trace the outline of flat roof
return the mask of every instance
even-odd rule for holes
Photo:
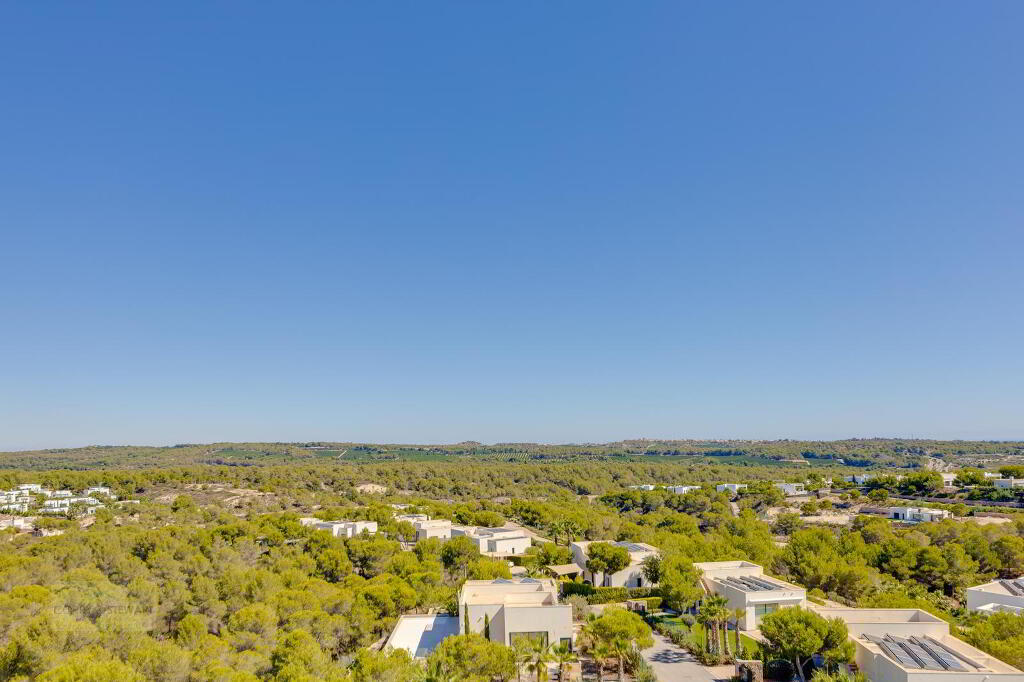
[[[447,636],[459,635],[459,618],[456,616],[436,615],[406,615],[399,617],[394,629],[385,644],[385,648],[404,649],[414,658],[426,658]]]
[[[557,605],[557,588],[554,580],[549,578],[500,578],[495,580],[469,580],[465,582],[459,596],[459,601],[468,604],[544,605]]]
[[[996,580],[969,588],[972,590],[978,590],[991,593],[1014,596],[1024,598],[1024,577],[1012,579],[1000,579]]]

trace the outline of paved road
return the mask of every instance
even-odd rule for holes
[[[666,638],[654,632],[654,647],[641,651],[644,658],[652,665],[658,678],[659,682],[714,682],[715,678],[707,669],[696,662],[690,653],[673,644]]]

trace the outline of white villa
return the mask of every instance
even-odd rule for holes
[[[377,522],[371,521],[324,521],[311,517],[305,517],[299,520],[302,525],[329,532],[332,536],[337,537],[351,538],[359,535],[365,532],[369,534],[374,534],[378,531],[378,526]]]
[[[47,499],[43,503],[40,513],[50,514],[57,513],[65,513],[71,510],[73,505],[82,505],[87,513],[91,513],[104,506],[101,502],[91,497],[60,497],[62,498]]]
[[[729,493],[731,497],[735,497],[739,491],[748,487],[747,484],[727,483],[716,485],[716,492],[725,492]]]
[[[531,544],[531,540],[522,530],[503,528],[486,528],[482,527],[453,525],[450,530],[451,538],[462,536],[467,537],[475,543],[482,554],[495,556],[523,554]]]
[[[1005,489],[1024,488],[1024,479],[1010,477],[1008,478],[997,478],[993,479],[993,483],[996,488]]]
[[[701,486],[697,485],[681,485],[677,486],[668,486],[666,489],[671,492],[682,495],[690,492],[696,490],[700,490]]]
[[[642,587],[651,585],[644,577],[642,571],[642,561],[648,557],[659,553],[656,548],[645,543],[623,541],[609,543],[626,549],[630,556],[630,563],[626,568],[614,573],[608,573],[602,574],[602,586],[621,587]],[[596,576],[586,568],[588,558],[586,549],[594,542],[590,541],[580,541],[570,543],[574,563],[581,569],[584,580],[594,585]]]
[[[641,484],[639,485],[632,485],[627,487],[630,489],[646,491],[653,491],[657,486],[653,484]]]
[[[921,682],[940,679],[952,682],[1024,682],[1024,673],[997,659],[950,635],[948,623],[922,610],[916,609],[864,609],[811,607],[825,618],[840,618],[847,624],[850,639],[855,645],[855,660],[859,669],[871,682]]]
[[[550,644],[568,644],[571,648],[573,641],[572,605],[558,603],[558,584],[552,579],[520,578],[522,579],[468,580],[458,595],[459,611],[459,634],[463,634],[467,623],[471,632],[484,633],[493,641],[512,646],[521,638],[541,639]]]
[[[887,510],[887,517],[891,519],[909,523],[933,522],[948,518],[952,518],[952,513],[947,510],[932,508],[902,507],[892,507]]]
[[[747,615],[738,623],[741,630],[757,630],[762,617],[783,607],[807,606],[805,588],[774,578],[764,576],[762,566],[749,562],[737,560],[730,561],[694,563],[694,567],[701,571],[701,582],[706,592],[722,596],[728,600],[728,609],[744,609]]]
[[[998,580],[968,588],[966,592],[966,599],[967,607],[970,611],[988,613],[1001,611],[1019,614],[1024,614],[1024,578],[1006,580]]]
[[[773,485],[782,491],[787,496],[792,496],[805,495],[807,492],[803,483],[786,483],[778,482]]]

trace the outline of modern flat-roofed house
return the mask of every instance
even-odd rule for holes
[[[531,540],[522,530],[505,528],[489,528],[453,525],[450,532],[450,538],[461,536],[467,537],[475,543],[481,553],[492,555],[515,555],[522,554],[532,545]]]
[[[933,522],[952,517],[952,513],[947,510],[931,508],[901,507],[892,507],[887,510],[887,517],[891,519],[909,523]]]
[[[512,647],[520,639],[539,639],[551,644],[566,644],[572,646],[573,638],[572,606],[558,603],[558,587],[553,579],[519,578],[521,579],[469,580],[464,584],[458,596],[459,610],[459,634],[463,634],[467,623],[470,632],[486,633],[491,640]]]
[[[115,500],[117,499],[110,487],[104,486],[94,486],[84,490],[82,494],[87,496],[94,495],[102,495]]]
[[[792,496],[805,495],[807,492],[803,483],[777,483],[773,484],[782,491],[787,496]]]
[[[866,474],[860,474],[843,477],[846,482],[853,483],[857,485],[862,485],[866,483],[871,479],[875,478],[875,475],[870,473]]]
[[[627,487],[630,489],[646,491],[653,491],[657,487],[653,484],[641,484],[639,485],[632,485]]]
[[[1007,478],[997,478],[993,479],[993,483],[996,488],[1005,489],[1024,488],[1024,479],[1009,477]]]
[[[668,486],[666,489],[671,492],[682,495],[690,492],[696,490],[700,490],[701,486],[697,485],[682,485],[678,486]]]
[[[727,483],[716,485],[716,491],[728,493],[731,497],[735,497],[739,491],[748,487],[747,484]]]
[[[647,557],[659,554],[658,549],[646,543],[623,541],[606,543],[625,548],[630,555],[630,563],[626,568],[614,573],[603,573],[601,586],[614,587],[648,587],[652,584],[643,576],[642,563]],[[585,581],[595,585],[596,575],[587,569],[588,553],[588,548],[594,541],[578,541],[570,544],[574,562],[580,567]]]
[[[31,493],[40,493],[42,490],[42,484],[21,484],[17,486],[17,490],[25,491]]]
[[[0,504],[0,512],[9,513],[17,513],[24,514],[28,512],[29,504],[26,502],[4,502]]]
[[[1024,614],[1024,577],[1010,580],[996,580],[966,589],[967,608],[971,611],[989,613],[1002,611],[1019,614]]]
[[[73,505],[81,505],[84,509],[86,513],[91,513],[104,505],[100,501],[90,497],[66,497],[62,498],[48,499],[43,502],[41,513],[65,513],[71,510]]]
[[[430,538],[437,538],[443,540],[451,539],[453,525],[451,521],[446,519],[425,519],[417,521],[413,523],[417,534],[417,541]]]
[[[814,611],[827,618],[841,618],[847,625],[850,640],[855,644],[855,660],[859,669],[871,682],[937,682],[942,679],[951,682],[1024,682],[1024,673],[950,635],[948,623],[920,609],[872,609],[827,608],[814,606]]]
[[[73,494],[71,490],[46,490],[44,489],[39,491],[45,496],[50,499],[54,499],[67,498],[73,497]],[[86,491],[85,495],[89,495]]]
[[[736,560],[731,561],[694,563],[694,567],[701,571],[701,580],[706,591],[724,597],[728,600],[728,608],[732,610],[743,609],[746,614],[739,624],[741,630],[756,630],[762,617],[781,608],[806,605],[806,590],[802,587],[771,577],[764,576],[762,567],[751,562]]]
[[[371,521],[319,521],[313,525],[314,528],[330,532],[335,537],[339,537],[352,538],[364,532],[371,534],[377,533],[378,527],[377,522]]]
[[[425,514],[402,514],[394,516],[395,522],[407,521],[414,524],[421,521],[429,520],[429,516]]]

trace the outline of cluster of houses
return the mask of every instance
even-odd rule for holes
[[[27,514],[32,511],[44,514],[65,514],[77,507],[86,513],[91,513],[106,504],[95,496],[112,501],[118,500],[109,487],[97,486],[87,488],[77,495],[70,490],[50,490],[37,483],[17,485],[14,489],[0,491],[0,512],[11,514]]]
[[[684,494],[701,489],[700,485],[659,486],[654,484],[629,485],[629,489],[652,491],[659,488],[663,488],[671,493]],[[775,482],[774,485],[781,490],[787,496],[799,496],[808,494],[804,483]],[[715,486],[716,491],[726,493],[735,498],[740,491],[748,487],[748,484],[734,483],[723,483]],[[831,480],[826,483],[831,486]]]
[[[434,537],[444,541],[459,537],[466,537],[474,543],[482,555],[496,557],[524,554],[531,544],[531,539],[522,529],[492,528],[456,524],[446,519],[431,519],[425,514],[407,514],[395,516],[396,521],[408,521],[416,530],[416,541]]]
[[[951,635],[948,623],[920,609],[854,608],[820,606],[808,601],[805,588],[764,574],[763,567],[747,561],[697,562],[704,593],[724,596],[730,609],[743,613],[736,625],[755,638],[763,617],[785,607],[798,606],[814,610],[825,618],[841,618],[848,627],[848,637],[854,645],[856,667],[872,682],[923,682],[926,675],[947,674],[950,682],[1024,682],[1024,673]],[[425,658],[446,637],[470,632],[483,634],[491,640],[512,647],[521,639],[575,646],[571,606],[559,602],[558,582],[552,579],[516,578],[466,581],[458,596],[458,615],[438,614],[401,616],[384,647],[407,650],[415,658]],[[968,604],[972,611],[1001,611],[1024,612],[1024,579],[996,581],[968,589]],[[642,558],[658,551],[641,543],[615,543],[626,547],[631,556],[631,568],[620,572],[603,584],[632,586],[644,584],[632,576]],[[574,563],[584,572],[588,542],[572,543]]]
[[[831,608],[808,603],[804,588],[764,574],[762,566],[744,561],[695,563],[701,571],[705,592],[725,597],[730,609],[741,611],[745,614],[738,622],[739,629],[755,634],[764,616],[786,607],[799,606],[812,609],[824,617],[842,619],[848,627],[848,636],[855,646],[855,660],[858,670],[874,682],[923,682],[926,676],[942,673],[952,682],[1024,682],[1024,673],[951,635],[946,621],[920,609],[852,608]],[[996,582],[968,589],[968,606],[975,611],[1024,609],[1024,580]]]

